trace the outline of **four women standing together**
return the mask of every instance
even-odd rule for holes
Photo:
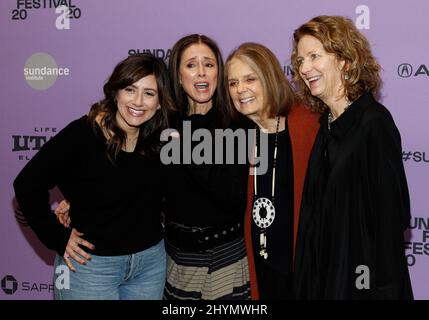
[[[122,218],[133,225],[132,230],[140,229],[140,242],[145,243],[156,228],[156,217],[161,215],[161,196],[164,197],[165,233],[167,256],[167,278],[164,295],[165,299],[246,299],[250,297],[257,299],[375,299],[385,298],[398,299],[413,298],[403,246],[403,232],[410,218],[408,191],[401,156],[400,137],[389,112],[373,98],[380,86],[379,67],[372,55],[367,41],[350,20],[340,17],[321,16],[313,19],[295,31],[292,59],[298,92],[295,96],[274,54],[262,45],[251,43],[242,44],[228,56],[225,71],[218,46],[210,39],[200,35],[190,35],[179,40],[173,48],[169,64],[175,109],[163,97],[169,92],[167,87],[149,87],[160,102],[144,121],[133,121],[152,109],[127,104],[121,109],[120,91],[138,87],[147,78],[147,74],[120,85],[111,96],[117,107],[111,116],[121,124],[121,110],[125,110],[131,131],[124,127],[119,130],[106,126],[106,115],[95,117],[99,136],[104,139],[106,159],[98,158],[101,164],[123,154],[134,153],[140,143],[130,146],[125,143],[150,131],[154,138],[162,124],[174,124],[181,134],[190,123],[192,130],[203,128],[213,133],[215,129],[256,127],[255,157],[260,156],[260,144],[265,134],[268,141],[268,171],[262,175],[254,165],[219,165],[173,164],[159,167],[156,163],[147,164],[149,152],[139,162],[150,172],[143,180],[154,187],[142,197],[116,192],[104,195],[97,200],[115,209],[120,203],[136,203]],[[110,250],[132,233],[120,223],[113,228],[98,228],[112,222],[88,199],[82,202],[75,187],[89,182],[86,176],[73,175],[67,178],[73,192],[65,186],[62,191],[71,204],[70,213],[73,229],[72,233],[55,223],[47,210],[39,213],[34,206],[48,208],[47,189],[55,185],[64,186],[56,179],[29,186],[30,181],[46,180],[43,170],[35,177],[36,168],[61,161],[53,161],[46,150],[53,147],[50,141],[40,152],[26,167],[15,182],[17,199],[30,224],[45,244],[56,250],[68,266],[70,257],[79,265],[76,276],[81,278],[82,258],[90,258],[78,245],[89,248],[93,260],[106,259],[106,267],[119,269],[132,267],[128,259],[121,265],[112,265],[110,259],[124,253],[134,255],[147,246],[121,251]],[[368,287],[357,285],[357,267],[368,267],[369,283]],[[58,177],[67,176],[74,163],[58,167]],[[139,140],[143,147],[155,146],[160,140],[146,138]],[[148,218],[152,207],[153,227],[135,223]],[[104,282],[103,273],[93,269],[97,281]],[[64,245],[53,245],[46,234],[59,234],[53,241]],[[113,241],[107,240],[117,233],[128,233]],[[57,144],[65,149],[71,141],[65,140]],[[125,277],[117,285],[120,289],[129,280]],[[116,170],[115,166],[104,172],[109,176]],[[136,296],[120,295],[115,298],[140,298]],[[105,243],[106,251],[96,251]],[[159,178],[147,179],[156,172]],[[161,180],[164,186],[155,187]],[[60,213],[61,221],[68,221]],[[40,193],[30,194],[36,188]],[[245,121],[243,115],[253,122]],[[121,171],[127,177],[129,172]]]

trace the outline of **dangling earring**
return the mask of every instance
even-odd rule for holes
[[[345,73],[344,78],[345,80],[349,80],[350,78],[349,74],[347,73]]]

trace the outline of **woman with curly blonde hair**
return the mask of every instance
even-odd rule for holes
[[[400,134],[389,111],[374,98],[378,96],[381,83],[379,72],[381,68],[372,54],[368,41],[357,29],[351,20],[340,16],[317,16],[294,31],[292,60],[298,93],[304,101],[316,111],[324,112],[320,120],[320,127],[310,157],[302,199],[295,262],[295,286],[297,298],[306,299],[412,299],[413,295],[404,250],[404,231],[410,219],[410,206],[408,189],[403,165]]]

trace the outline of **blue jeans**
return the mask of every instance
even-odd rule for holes
[[[165,283],[166,273],[166,256],[163,239],[159,243],[143,251],[131,255],[113,256],[101,256],[91,255],[92,259],[85,265],[81,265],[72,259],[70,259],[77,272],[70,271],[68,272],[58,272],[58,270],[69,270],[65,264],[63,258],[57,254],[55,261],[54,292],[56,300],[153,300],[162,298]],[[69,288],[64,286],[64,279],[67,278],[69,273]],[[57,284],[57,277],[59,283],[63,284],[62,286]]]

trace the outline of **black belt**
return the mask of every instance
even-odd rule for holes
[[[191,252],[199,252],[225,244],[238,238],[244,236],[243,226],[242,222],[229,223],[224,225],[204,227],[191,227],[169,221],[166,225],[166,238],[167,242],[181,250]]]

